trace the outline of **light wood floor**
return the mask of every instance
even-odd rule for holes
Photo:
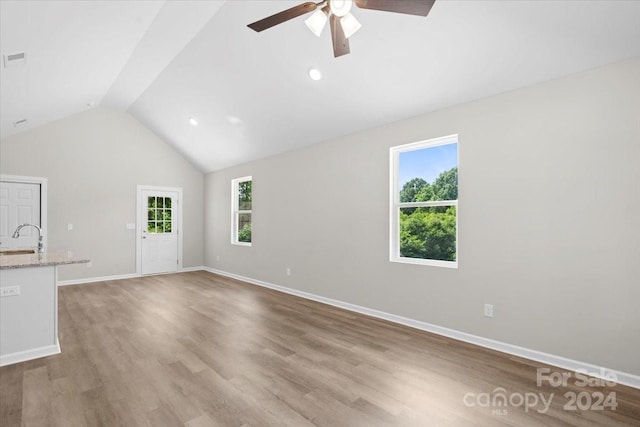
[[[572,384],[564,389],[536,385],[536,369],[539,364],[288,295],[203,272],[194,272],[60,288],[59,306],[62,354],[0,368],[0,426],[202,426],[484,426],[499,425],[522,426],[623,426],[640,425],[640,391],[627,387],[581,389]],[[494,407],[464,405],[482,401],[482,393],[491,393],[501,386],[509,396],[542,393],[547,400],[554,394],[549,412],[541,413],[542,403],[526,411],[515,397],[510,406]],[[616,392],[617,410],[563,410],[568,401],[564,394],[568,392]]]

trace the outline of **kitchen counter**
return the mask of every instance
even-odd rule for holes
[[[41,253],[10,255],[0,254],[0,269],[7,269],[33,267],[53,266],[69,264],[87,263],[91,260],[83,257],[75,256],[70,252],[66,251],[48,251]]]
[[[0,256],[0,366],[22,362],[41,357],[50,356],[61,352],[58,337],[58,297],[57,280],[58,266],[70,264],[89,263],[89,259],[77,256],[67,251],[47,251],[43,253],[6,254],[13,251],[5,251]]]

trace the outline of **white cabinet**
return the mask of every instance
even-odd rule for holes
[[[49,355],[60,353],[60,349],[57,335],[57,290],[55,265],[48,266],[0,269],[0,287],[5,291],[0,299],[0,366]],[[19,287],[19,294],[6,295],[9,288]]]

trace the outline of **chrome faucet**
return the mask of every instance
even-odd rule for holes
[[[24,227],[29,226],[33,227],[37,229],[39,235],[38,244],[38,253],[42,253],[44,252],[42,240],[43,240],[42,233],[42,231],[40,227],[34,224],[31,224],[25,223],[20,225],[19,225],[14,232],[12,236],[12,237],[16,239],[19,238],[20,234],[20,230]]]

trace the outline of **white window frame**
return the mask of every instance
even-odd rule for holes
[[[400,203],[399,168],[399,163],[400,153],[456,143],[457,144],[457,159],[459,165],[459,143],[458,134],[447,136],[396,146],[390,148],[390,261],[393,262],[434,266],[452,268],[458,268],[459,258],[459,247],[458,243],[459,239],[459,209],[458,200]],[[400,256],[400,209],[412,207],[433,207],[436,206],[456,206],[456,261],[450,261],[404,257]]]
[[[252,224],[253,220],[252,210],[239,210],[239,198],[238,200],[239,193],[239,184],[243,182],[252,181],[252,175],[239,178],[233,179],[231,182],[231,198],[232,196],[231,205],[231,244],[242,246],[252,246],[252,242],[242,242],[238,240],[238,232],[239,218],[240,214],[244,214],[247,213],[252,215]],[[252,190],[253,192],[253,185]]]

